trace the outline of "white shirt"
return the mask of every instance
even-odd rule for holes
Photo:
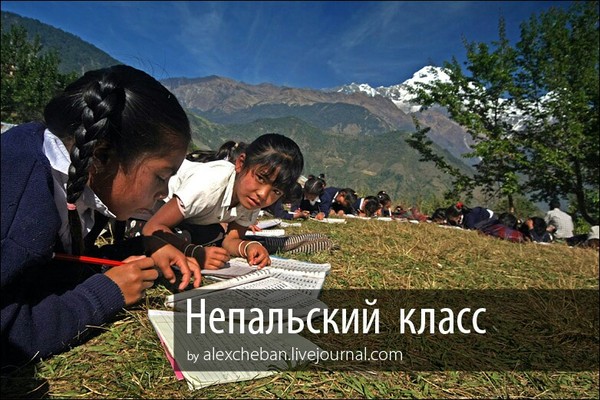
[[[249,226],[255,224],[260,210],[250,210],[240,205],[232,206],[233,190],[236,176],[235,167],[231,162],[222,160],[204,163],[184,160],[176,175],[169,180],[169,196],[164,200],[167,201],[176,196],[180,200],[182,213],[186,223],[198,225],[206,225],[224,222],[224,223],[235,222],[242,226]]]
[[[68,178],[68,170],[71,163],[69,153],[61,140],[56,136],[46,129],[44,133],[43,152],[48,159],[51,165],[54,185],[54,200],[61,219],[61,226],[59,232],[59,236],[65,251],[71,253],[71,237],[68,219],[68,215],[66,195],[66,189]],[[77,210],[82,223],[82,233],[85,238],[94,225],[94,211],[98,211],[107,217],[115,218],[115,216],[87,185],[86,185],[80,197],[76,202]]]
[[[547,212],[544,219],[548,225],[552,225],[556,227],[554,234],[557,238],[567,239],[573,236],[573,230],[574,228],[572,219],[570,215],[564,212],[558,208],[554,208],[554,209]]]

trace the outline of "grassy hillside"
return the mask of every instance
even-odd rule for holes
[[[252,381],[220,385],[193,392],[189,391],[185,383],[176,379],[145,313],[148,308],[163,309],[164,296],[169,292],[158,286],[150,292],[144,303],[123,314],[123,319],[103,328],[103,333],[88,343],[2,380],[2,397],[34,392],[39,395],[46,394],[52,398],[361,398],[597,398],[599,393],[599,370],[578,372],[521,370],[513,371],[445,371],[437,372],[364,370],[360,371],[317,370],[311,371],[285,371],[271,377]],[[397,222],[350,220],[345,225],[327,224],[310,221],[303,222],[301,227],[286,228],[287,233],[319,232],[329,235],[341,249],[330,252],[295,255],[297,259],[331,263],[332,269],[324,284],[326,289],[344,288],[385,289],[598,289],[599,259],[598,252],[590,249],[570,248],[562,244],[543,245],[510,243],[472,232],[441,228],[433,224],[413,224]],[[549,322],[561,304],[546,304]],[[575,331],[566,331],[563,341],[580,340]],[[595,323],[596,335],[589,339],[598,346],[597,318]],[[508,360],[514,355],[504,354]]]
[[[256,120],[245,124],[220,125],[212,123],[201,117],[190,115],[195,144],[199,147],[215,149],[229,139],[250,142],[263,133],[274,132],[281,133],[294,139],[302,150],[305,160],[305,174],[325,174],[328,186],[352,187],[362,195],[374,195],[380,190],[388,191],[395,204],[412,205],[442,197],[443,192],[449,188],[450,179],[436,169],[433,163],[419,162],[420,155],[405,142],[409,134],[402,132],[390,132],[373,136],[356,136],[327,133],[295,117],[288,117]],[[469,174],[466,166],[443,149],[438,148],[438,152],[446,154],[456,167]]]
[[[220,111],[201,112],[192,110],[214,122],[225,124],[243,124],[267,117],[274,119],[293,116],[323,130],[357,137],[365,134],[370,135],[393,130],[393,127],[363,107],[351,104],[337,103],[317,103],[310,105],[264,104],[258,105],[233,113],[227,113]]]
[[[15,24],[23,26],[27,30],[29,39],[33,39],[37,34],[43,47],[43,52],[52,49],[57,50],[61,63],[58,70],[63,73],[75,72],[81,74],[87,71],[122,63],[93,45],[72,34],[43,23],[35,19],[20,16],[14,13],[1,11],[2,22],[1,25],[2,31],[9,30],[11,25]]]

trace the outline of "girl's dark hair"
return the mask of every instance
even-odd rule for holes
[[[381,208],[381,205],[378,198],[375,196],[368,196],[364,198],[364,207],[366,216],[369,217],[375,216],[376,212]]]
[[[324,185],[326,186],[326,183],[325,174],[322,173],[318,175],[318,178],[322,180]]]
[[[503,225],[512,229],[516,229],[517,227],[518,222],[516,216],[510,213],[504,212],[506,213],[501,213],[498,217],[498,219],[499,223]]]
[[[430,220],[436,222],[445,222],[446,218],[446,209],[442,208],[437,208],[432,215],[431,214]]]
[[[275,133],[269,133],[260,136],[246,147],[245,154],[245,158],[243,167],[243,171],[248,171],[256,167],[260,167],[262,172],[269,176],[277,172],[278,173],[272,185],[284,191],[284,195],[290,192],[294,184],[296,183],[302,172],[304,164],[303,156],[301,151],[297,144],[291,139],[283,135]]]
[[[219,149],[215,151],[211,150],[197,150],[188,154],[185,158],[190,161],[201,162],[208,162],[220,160],[230,161],[231,163],[235,163],[239,155],[245,151],[247,144],[243,142],[238,142],[230,140],[221,145]]]
[[[453,205],[452,205],[446,209],[445,213],[446,219],[455,218],[470,211],[470,208],[467,207],[463,204],[459,202]]]
[[[296,181],[290,190],[281,200],[285,203],[295,203],[300,202],[301,198],[302,198],[303,190],[302,186],[297,182]]]
[[[325,188],[325,184],[323,180],[318,178],[314,177],[307,180],[304,185],[304,193],[307,194],[317,195],[319,198],[323,193]]]
[[[347,212],[353,214],[357,213],[357,210],[354,210],[354,205],[358,200],[358,196],[353,188],[345,188],[340,190],[340,194],[342,194],[344,198],[344,206]]]
[[[83,250],[82,245],[81,223],[74,204],[81,195],[88,180],[90,166],[94,158],[102,164],[111,156],[127,169],[136,163],[144,155],[150,154],[160,157],[179,147],[185,149],[191,138],[189,121],[185,112],[174,95],[156,80],[146,73],[126,65],[117,65],[108,68],[87,72],[80,78],[66,87],[64,91],[52,99],[45,108],[44,115],[45,123],[50,131],[64,141],[67,147],[72,144],[70,152],[71,165],[68,172],[67,193],[73,252],[78,254]]]
[[[383,206],[387,203],[391,203],[391,199],[389,195],[384,191],[380,191],[379,193],[378,191],[377,197],[381,205]]]
[[[533,224],[533,229],[535,233],[541,237],[542,236],[543,236],[547,229],[547,224],[544,219],[545,218],[537,217],[531,217]]]

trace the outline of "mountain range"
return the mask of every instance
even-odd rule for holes
[[[299,143],[305,157],[305,174],[325,173],[329,186],[351,187],[363,195],[370,195],[384,189],[395,199],[411,203],[438,197],[449,187],[450,179],[436,169],[432,163],[419,162],[421,156],[404,141],[414,130],[413,117],[417,117],[422,125],[432,128],[428,134],[438,152],[445,154],[450,163],[466,173],[470,172],[469,160],[459,157],[469,151],[469,135],[459,126],[450,120],[441,109],[432,108],[424,112],[418,112],[419,104],[414,104],[407,88],[416,81],[432,79],[433,67],[425,67],[414,74],[413,78],[394,86],[373,88],[366,84],[354,83],[332,89],[315,90],[278,86],[268,83],[252,85],[224,77],[214,76],[195,78],[171,78],[160,81],[175,94],[189,114],[193,132],[193,142],[196,147],[215,149],[228,139],[251,141],[261,133],[278,132],[289,136]],[[29,32],[43,32],[42,44],[57,50],[62,61],[61,68],[79,72],[120,63],[109,55],[73,35],[34,20],[2,11],[2,30],[7,29],[7,23],[22,23]],[[85,63],[79,58],[73,57],[73,47],[86,49]],[[51,45],[64,42],[64,46]]]

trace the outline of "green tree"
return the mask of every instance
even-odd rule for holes
[[[459,200],[462,193],[467,193],[467,201],[471,196],[475,183],[472,177],[468,176],[455,167],[449,164],[444,157],[437,154],[432,148],[433,143],[426,135],[430,129],[429,127],[421,128],[420,124],[417,118],[413,117],[413,122],[415,125],[416,130],[406,141],[411,147],[418,151],[421,156],[420,162],[433,162],[437,168],[452,177],[452,189],[448,190],[444,195],[444,199],[449,199],[455,201]]]
[[[599,2],[575,2],[569,10],[551,9],[537,17],[533,17],[521,26],[521,40],[517,45],[519,52],[519,73],[517,82],[521,92],[519,108],[525,111],[526,125],[521,139],[525,144],[530,162],[526,171],[529,178],[528,185],[536,200],[547,200],[557,197],[574,197],[577,210],[587,222],[594,225],[598,224],[599,206],[599,123],[599,57],[600,43],[599,24]]]
[[[56,52],[52,51],[42,54],[42,47],[37,36],[31,42],[27,40],[27,31],[22,27],[13,24],[10,30],[2,33],[1,38],[1,59],[0,116],[3,122],[20,123],[32,120],[40,120],[43,115],[43,110],[47,102],[61,89],[69,82],[75,79],[75,74],[59,74],[58,67],[60,61]]]
[[[457,180],[463,184],[457,190],[470,192],[476,187],[480,187],[485,195],[493,196],[507,196],[509,209],[514,209],[513,196],[522,192],[518,173],[524,161],[519,143],[512,138],[516,120],[511,118],[515,105],[515,99],[509,95],[515,91],[513,76],[517,69],[517,55],[506,37],[504,22],[501,18],[499,25],[499,40],[491,45],[464,41],[467,52],[466,68],[470,74],[465,73],[456,59],[445,63],[443,70],[448,76],[448,80],[439,79],[433,82],[418,84],[416,92],[419,101],[425,108],[435,105],[446,107],[451,119],[464,127],[474,140],[473,151],[464,157],[478,157],[481,161],[475,165],[476,172],[468,185],[465,177]],[[423,153],[423,147],[426,143],[416,144],[420,136],[418,132],[413,135],[412,146]]]
[[[599,172],[598,78],[599,42],[599,1],[589,2],[576,2],[567,10],[553,8],[521,25],[521,38],[515,47],[511,47],[506,39],[503,19],[499,25],[499,40],[490,47],[483,43],[466,43],[467,55],[466,68],[468,76],[455,59],[444,64],[444,70],[451,79],[422,85],[416,89],[417,99],[426,107],[438,104],[446,108],[452,119],[467,129],[474,139],[473,152],[465,156],[482,158],[472,183],[489,193],[495,190],[507,196],[509,209],[514,206],[513,196],[525,193],[535,200],[548,200],[555,197],[576,198],[578,213],[591,224],[598,224]],[[412,138],[419,140],[419,127]],[[420,147],[428,145],[421,140]]]

